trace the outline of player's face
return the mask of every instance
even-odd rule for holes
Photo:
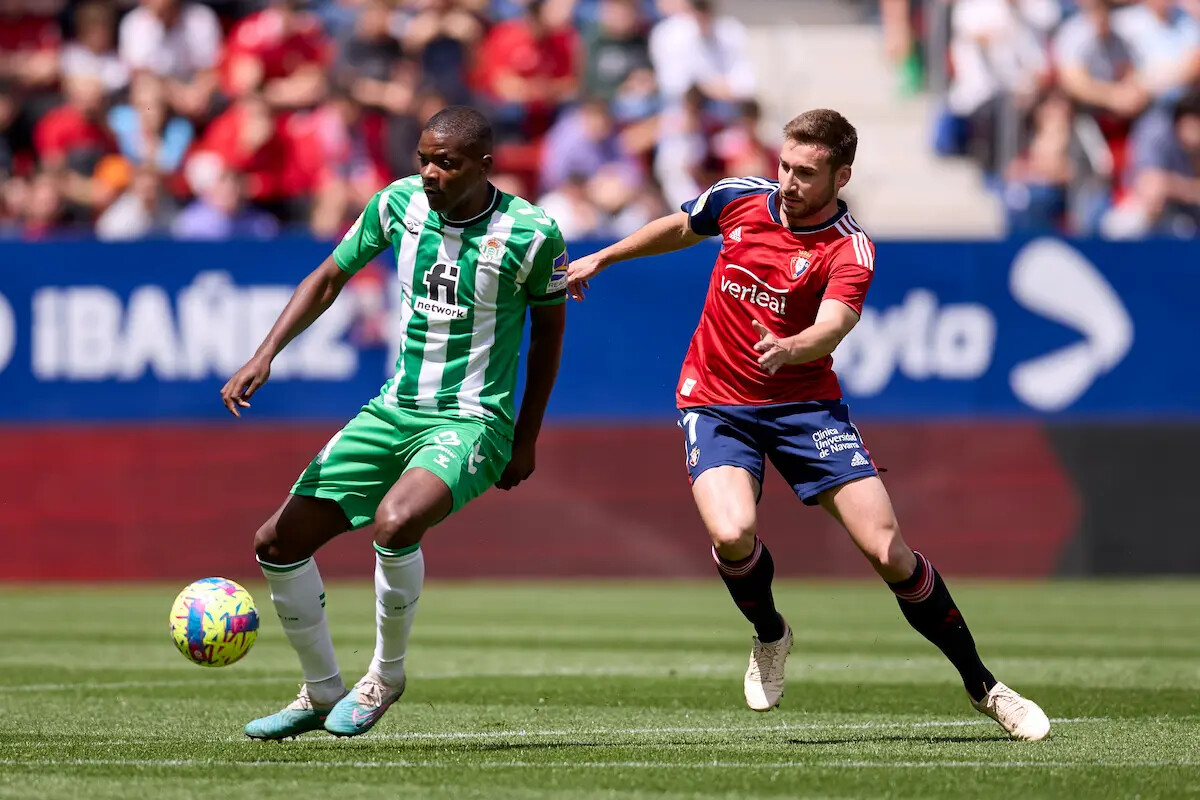
[[[788,140],[780,152],[779,175],[782,214],[795,226],[819,223],[823,219],[811,219],[820,216],[832,216],[833,212],[830,207],[835,203],[838,191],[849,181],[850,167],[833,168],[828,151],[817,145],[799,143]]]
[[[424,131],[421,136],[418,145],[418,157],[423,187],[431,209],[453,218],[455,210],[471,197],[477,196],[482,186],[486,185],[492,159],[490,155],[481,155],[469,152],[457,139],[432,131]]]

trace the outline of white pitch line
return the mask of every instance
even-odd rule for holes
[[[695,727],[653,727],[614,729],[587,729],[480,731],[401,733],[376,734],[373,739],[401,741],[412,740],[458,740],[568,736],[628,736],[697,733],[745,733],[817,730],[858,730],[989,726],[995,724],[992,720],[980,719],[976,720],[932,720],[915,722],[877,723],[802,723],[749,727],[727,727],[717,726]],[[1108,722],[1107,718],[1063,718],[1050,721],[1059,724],[1069,724],[1093,722]]]
[[[494,761],[476,762],[425,760],[356,761],[348,762],[280,761],[239,761],[208,759],[44,759],[30,760],[2,759],[0,766],[51,767],[77,766],[244,768],[258,769],[271,767],[317,769],[439,768],[460,770],[467,769],[626,768],[671,769],[719,768],[824,769],[895,768],[961,768],[984,769],[1067,768],[1150,768],[1199,766],[1199,760],[1114,761],[1100,760],[1084,761],[930,761],[912,762],[870,761],[762,762],[740,761],[678,762],[642,761],[571,762],[564,761],[544,762],[529,761],[499,762]]]
[[[431,680],[523,677],[592,677],[615,676],[640,677],[669,677],[675,675],[733,674],[736,669],[701,665],[677,668],[665,667],[659,670],[622,667],[600,668],[593,667],[487,671],[455,671],[432,674],[416,674],[409,676],[415,680]],[[112,689],[145,688],[167,688],[197,686],[212,687],[277,682],[299,682],[299,675],[281,673],[275,676],[237,677],[213,679],[208,678],[134,681],[103,682],[52,683],[0,686],[0,693],[69,691],[73,690],[102,691]]]
[[[377,733],[370,736],[370,741],[451,741],[559,737],[564,736],[587,737],[659,735],[667,734],[756,733],[796,732],[826,730],[873,730],[926,729],[989,726],[994,724],[990,719],[971,720],[930,720],[913,722],[867,723],[810,722],[750,727],[715,726],[615,728],[543,729],[520,729],[496,731],[464,731],[389,733]],[[170,743],[179,741],[172,738],[155,737],[143,739],[104,739],[88,740],[81,743],[96,746],[134,746],[152,743]],[[1055,718],[1050,721],[1055,724],[1107,723],[1111,719],[1103,717],[1085,717],[1081,718]],[[39,741],[22,744],[27,747],[63,747],[62,741]],[[230,736],[223,739],[227,743],[248,741],[244,736]],[[309,742],[319,740],[314,737],[304,740]]]
[[[451,671],[433,674],[414,674],[409,677],[415,680],[479,679],[483,678],[592,677],[611,676],[661,678],[677,676],[734,675],[744,667],[711,665],[687,665],[678,667],[582,667],[544,668],[486,671]],[[299,682],[299,676],[289,672],[274,676],[236,677],[105,682],[101,681],[48,683],[0,686],[0,695],[24,692],[91,691],[137,688],[169,688],[194,686],[211,687],[277,682]],[[833,660],[814,664],[800,664],[801,669],[845,669],[849,664],[844,660]]]
[[[216,680],[207,679],[100,682],[53,683],[0,686],[0,693],[9,694],[27,692],[50,692],[76,690],[91,691],[101,691],[113,689],[146,688],[163,688],[195,686],[200,687],[211,687],[229,684],[244,685],[244,684],[285,682],[290,676],[277,676],[239,677]]]

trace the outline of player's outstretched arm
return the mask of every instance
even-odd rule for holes
[[[497,484],[498,488],[506,490],[514,487],[534,472],[536,443],[559,367],[566,321],[566,306],[561,301],[558,305],[531,306],[531,335],[525,388],[515,429],[511,459]]]
[[[334,301],[351,276],[337,265],[332,255],[301,282],[265,338],[249,361],[230,378],[221,391],[222,401],[231,414],[240,418],[239,408],[250,408],[249,398],[268,380],[272,360],[287,344],[316,320]]]
[[[590,279],[611,265],[626,260],[676,251],[693,245],[705,238],[693,231],[689,223],[689,215],[685,212],[678,212],[652,221],[622,240],[595,253],[572,262],[568,271],[568,291],[575,300],[583,300]]]

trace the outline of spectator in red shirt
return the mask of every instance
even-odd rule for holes
[[[77,168],[85,167],[88,173],[103,154],[115,151],[115,143],[105,121],[106,97],[104,86],[99,78],[89,75],[75,75],[64,81],[66,103],[50,111],[37,123],[34,133],[34,142],[39,161],[53,169],[71,166]]]
[[[61,3],[46,4],[21,0],[0,0],[0,78],[10,80],[20,88],[38,91],[51,90],[58,79],[59,71],[58,63],[61,32],[56,16],[61,9]]]
[[[75,75],[63,81],[66,103],[45,114],[35,126],[33,136],[36,154],[43,167],[59,181],[59,190],[69,202],[73,215],[83,220],[109,199],[106,193],[98,191],[92,180],[96,166],[104,155],[116,152],[116,144],[106,122],[106,93],[101,79],[93,75]]]
[[[499,23],[491,29],[480,47],[472,77],[473,87],[495,106],[493,118],[502,132],[519,137],[540,137],[548,129],[558,108],[575,96],[579,82],[580,64],[578,35],[568,28],[553,25],[546,19],[545,0],[526,0],[524,14],[520,18]]]
[[[300,9],[300,0],[273,0],[269,7],[240,21],[230,32],[221,66],[221,86],[230,97],[239,97],[250,91],[261,91],[263,97],[273,108],[284,109],[310,108],[320,101],[326,90],[326,67],[330,59],[331,49],[316,16]]]
[[[328,167],[322,162],[323,154],[315,133],[297,114],[278,119],[260,94],[250,93],[244,95],[232,106],[212,122],[197,145],[189,161],[207,153],[217,154],[224,166],[244,175],[247,198],[287,219],[308,215],[310,197],[324,187],[330,177]]]

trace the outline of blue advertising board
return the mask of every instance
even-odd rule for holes
[[[1073,242],[1044,238],[1018,243],[879,243],[875,278],[861,322],[835,353],[835,368],[856,415],[893,418],[1045,417],[1106,419],[1200,417],[1200,312],[1200,245],[1192,242]],[[253,351],[300,279],[329,253],[328,245],[303,238],[267,242],[197,244],[153,241],[111,245],[86,241],[34,244],[0,243],[0,422],[220,419],[219,388]],[[562,369],[549,412],[552,421],[638,422],[671,418],[675,380],[708,287],[716,244],[706,243],[686,251],[616,266],[595,281],[586,303],[571,303]],[[391,374],[390,336],[360,338],[365,292],[342,298],[275,362],[271,382],[256,398],[251,416],[262,421],[339,420],[349,417]],[[574,258],[597,249],[598,242],[572,245]]]

